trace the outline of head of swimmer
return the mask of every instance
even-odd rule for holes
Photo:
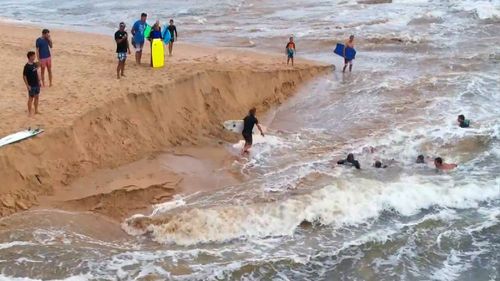
[[[438,157],[434,159],[434,163],[436,168],[438,168],[442,167],[443,163],[443,159],[440,157]]]
[[[379,161],[375,161],[374,166],[376,168],[382,168],[382,163]]]
[[[352,153],[349,153],[347,156],[346,161],[351,163],[355,161],[354,156]]]
[[[461,115],[458,115],[457,120],[459,124],[460,122],[460,124],[464,122],[465,121],[465,117],[462,113]]]
[[[160,25],[160,21],[158,20],[156,20],[155,25],[154,23],[153,28],[155,31],[159,31],[161,27]]]
[[[254,107],[249,110],[249,115],[254,116],[256,115],[256,108]]]
[[[147,14],[146,13],[142,13],[141,16],[141,20],[144,24],[146,22],[147,18]]]
[[[416,158],[416,163],[422,164],[426,162],[425,161],[424,155],[418,155],[417,160]]]

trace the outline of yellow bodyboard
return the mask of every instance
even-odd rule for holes
[[[153,67],[155,68],[159,68],[164,66],[164,48],[163,41],[160,39],[153,39],[152,44],[152,53]]]

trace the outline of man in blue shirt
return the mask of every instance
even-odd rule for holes
[[[42,34],[43,35],[36,40],[36,54],[41,66],[41,71],[42,85],[45,86],[45,68],[47,68],[49,79],[50,86],[52,86],[52,82],[51,59],[51,49],[53,46],[52,41],[50,35],[50,31],[47,29],[43,29]]]
[[[141,63],[142,52],[145,40],[144,34],[147,24],[146,22],[147,16],[146,12],[141,14],[141,19],[136,21],[133,26],[131,32],[133,36],[132,40],[132,44],[134,47],[136,51],[135,58],[136,56],[136,63],[139,64]]]

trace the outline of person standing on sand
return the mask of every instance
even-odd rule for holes
[[[35,44],[36,46],[36,55],[41,67],[41,75],[42,85],[45,86],[45,68],[47,68],[49,79],[49,86],[52,86],[51,53],[51,48],[53,48],[53,43],[51,39],[50,32],[48,29],[42,29],[42,36],[37,39]]]
[[[121,79],[119,78],[125,76],[124,73],[125,65],[127,57],[127,53],[130,54],[130,49],[128,39],[128,35],[125,29],[126,26],[124,22],[119,23],[119,29],[115,34],[114,36],[117,46],[116,50],[118,62],[117,69],[117,79]]]
[[[343,70],[344,74],[349,63],[349,73],[350,71],[351,73],[353,64],[352,59],[350,60],[349,61],[346,57],[346,50],[347,48],[351,48],[354,49],[354,35],[350,35],[349,39],[345,42],[345,46],[343,52],[344,62],[345,64],[343,68]]]
[[[261,127],[258,122],[258,119],[255,117],[256,113],[256,109],[255,107],[250,109],[248,114],[243,120],[244,122],[242,134],[245,141],[244,147],[241,154],[243,155],[247,153],[249,153],[249,149],[252,147],[253,139],[252,135],[255,124],[264,138],[264,134]]]
[[[290,59],[292,63],[292,66],[294,66],[294,56],[296,49],[295,43],[294,42],[294,38],[290,36],[289,41],[286,46],[287,61],[287,65],[289,65]]]
[[[150,42],[151,55],[150,66],[153,67],[153,57],[152,53],[153,39],[162,39],[163,36],[162,35],[161,28],[159,20],[157,20],[153,26],[149,35],[148,39]]]
[[[32,50],[27,53],[28,62],[25,64],[23,72],[23,79],[27,88],[28,92],[28,104],[27,102],[29,116],[32,116],[32,106],[34,103],[35,114],[39,114],[38,108],[39,96],[41,84],[41,79],[37,64],[35,63],[36,55]]]
[[[178,36],[176,27],[174,24],[174,20],[172,19],[170,19],[169,25],[167,28],[170,33],[171,37],[168,48],[169,50],[169,56],[172,56],[173,48],[174,41],[176,41]]]
[[[144,34],[147,24],[146,22],[147,16],[146,12],[141,14],[141,19],[136,21],[133,26],[131,30],[131,34],[133,35],[132,41],[132,45],[133,45],[135,49],[136,54],[135,52],[136,63],[139,64],[141,63],[142,53],[143,48],[145,40]]]

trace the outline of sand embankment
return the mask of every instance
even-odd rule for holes
[[[0,137],[28,127],[41,127],[46,131],[38,137],[0,148],[0,217],[36,205],[38,196],[55,193],[83,175],[87,175],[97,169],[118,167],[165,148],[183,145],[197,145],[208,138],[221,139],[228,135],[221,128],[221,121],[241,117],[251,105],[263,109],[280,102],[293,93],[297,85],[332,67],[307,61],[298,61],[295,68],[287,67],[283,55],[271,56],[240,50],[235,50],[176,44],[174,56],[168,58],[164,69],[149,69],[148,53],[144,55],[143,65],[135,65],[133,57],[129,57],[125,78],[117,81],[115,72],[116,64],[114,37],[55,30],[51,31],[54,44],[53,55],[54,87],[42,89],[40,100],[40,114],[32,118],[28,117],[26,107],[27,94],[22,79],[22,69],[26,61],[26,51],[34,49],[34,43],[40,32],[41,28],[0,24],[0,31],[3,35],[0,41],[0,59],[5,67],[0,84],[2,91],[0,106]]]

